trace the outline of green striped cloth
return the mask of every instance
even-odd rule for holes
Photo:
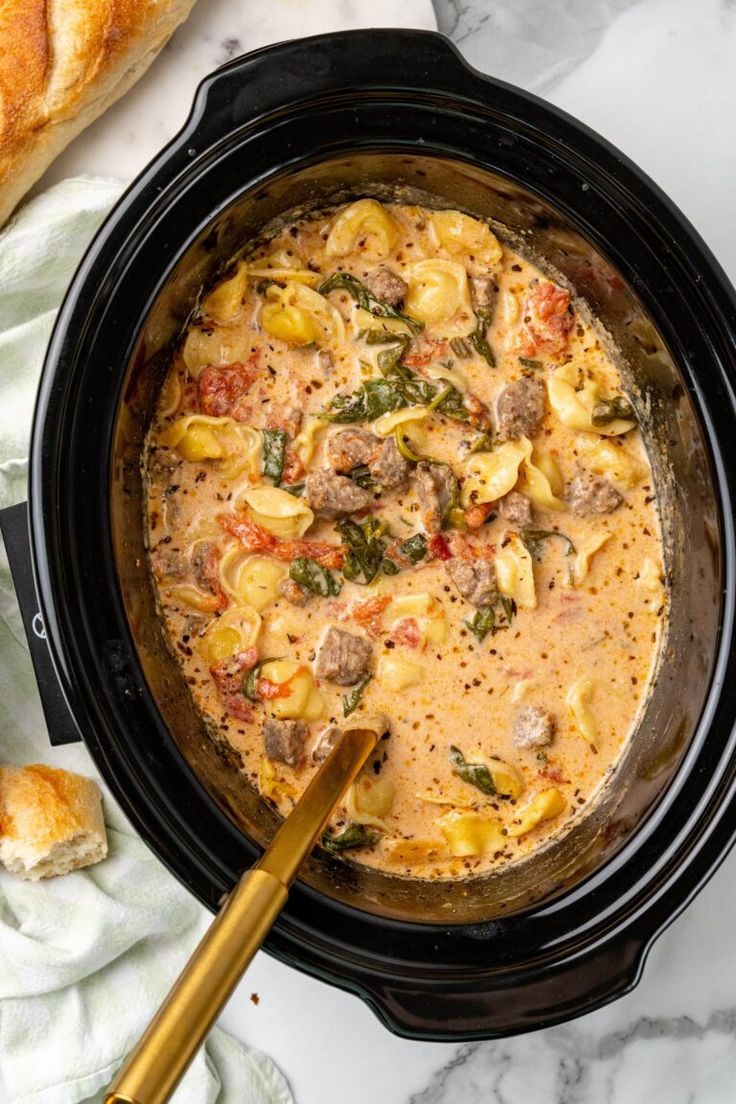
[[[0,1070],[9,1100],[16,1104],[62,1104],[101,1099],[105,1087],[138,1037],[209,921],[209,917],[143,845],[106,792],[105,811],[110,850],[107,860],[85,871],[31,885],[0,871]],[[28,443],[34,397],[43,356],[58,305],[86,246],[122,189],[118,182],[93,177],[65,181],[29,203],[0,236],[0,508],[25,499]],[[97,773],[83,746],[50,748],[4,549],[0,553],[0,762],[23,763],[42,761],[93,777]],[[173,1099],[180,1104],[293,1104],[287,1082],[266,1054],[246,1048],[216,1028]]]

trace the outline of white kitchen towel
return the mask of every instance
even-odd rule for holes
[[[0,1069],[10,1101],[26,1104],[75,1104],[103,1092],[210,920],[207,914],[171,876],[134,833],[108,794],[104,795],[110,854],[99,866],[61,878],[31,885],[0,871]],[[120,182],[81,177],[64,182],[29,203],[0,236],[0,507],[21,501],[25,494],[29,427],[40,366],[57,307],[87,243],[122,189]],[[97,772],[83,746],[50,748],[7,563],[3,549],[0,565],[0,762],[46,762],[92,776]],[[292,1097],[286,1082],[267,1055],[244,1047],[216,1028],[173,1099],[179,1104],[290,1104]]]

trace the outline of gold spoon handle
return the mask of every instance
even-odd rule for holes
[[[230,895],[142,1037],[111,1084],[104,1104],[164,1104],[170,1097],[287,900],[289,887],[324,829],[334,809],[376,745],[377,733],[358,728],[345,731],[257,864],[244,874]]]

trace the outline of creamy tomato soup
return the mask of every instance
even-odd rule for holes
[[[390,872],[424,878],[459,877],[515,860],[541,845],[591,806],[632,732],[653,676],[666,609],[661,540],[652,475],[636,415],[602,336],[565,290],[494,234],[487,223],[459,212],[360,200],[342,208],[298,218],[249,252],[201,304],[175,355],[147,445],[149,555],[167,631],[200,710],[241,757],[243,772],[265,798],[286,815],[345,724],[373,725],[383,738],[322,840],[329,851]]]

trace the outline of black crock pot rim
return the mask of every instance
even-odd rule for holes
[[[578,135],[587,134],[588,139],[611,156],[618,171],[623,168],[656,197],[669,216],[700,253],[700,261],[705,260],[710,270],[710,290],[729,301],[732,312],[736,314],[736,303],[724,275],[708,249],[671,201],[634,166],[607,143],[597,137],[590,130],[556,109],[501,82],[490,80],[467,65],[456,50],[443,38],[428,32],[376,32],[350,32],[313,38],[296,43],[266,47],[242,59],[233,61],[203,81],[197,94],[192,112],[185,126],[160,155],[127,191],[99,233],[86,255],[61,309],[50,347],[39,399],[38,416],[34,423],[32,498],[32,528],[34,535],[34,568],[37,573],[38,587],[57,665],[65,691],[73,699],[78,697],[78,687],[75,683],[74,675],[67,667],[62,631],[54,616],[53,603],[46,600],[50,595],[50,579],[45,575],[44,552],[44,535],[45,523],[42,506],[43,487],[40,482],[43,444],[39,427],[45,420],[51,403],[55,362],[54,351],[59,352],[65,337],[64,330],[78,308],[85,282],[94,271],[94,267],[120,223],[130,218],[130,207],[154,180],[161,175],[172,152],[182,151],[202,120],[219,81],[225,76],[239,72],[245,64],[252,64],[254,60],[282,51],[290,46],[329,43],[343,40],[346,34],[353,38],[363,36],[404,35],[416,41],[417,37],[441,41],[445,50],[449,45],[452,53],[466,73],[470,72],[479,80],[494,86],[502,86],[512,95],[535,105],[540,110],[571,128]],[[358,991],[364,996],[370,988],[364,981],[356,985],[346,984],[344,977],[299,959],[298,964],[319,976],[329,976],[334,983]],[[118,787],[117,796],[142,832],[151,843],[151,828]],[[648,947],[667,921],[660,918],[658,927],[640,944],[638,973]],[[104,749],[88,731],[86,736],[96,751],[96,757],[105,761]],[[272,949],[287,961],[294,961],[294,955],[279,952],[278,940],[273,939]],[[728,513],[728,489],[724,482],[721,491],[722,504]],[[688,894],[688,900],[712,870],[712,865]],[[732,570],[733,548],[725,548],[727,564]],[[153,840],[154,850],[161,854],[160,839]],[[310,895],[314,892],[304,885],[297,891]],[[402,1025],[391,1019],[392,1030],[398,1030]],[[376,997],[382,1010],[381,1015],[385,1020],[385,1005]],[[671,918],[675,906],[669,906],[666,918]],[[721,859],[725,851],[722,843],[717,850]],[[348,907],[332,902],[339,912]],[[390,920],[389,924],[400,926],[406,922]],[[181,869],[174,869],[174,873],[181,878]],[[168,184],[175,182],[178,174],[174,174]],[[686,902],[681,899],[678,907],[683,908]],[[437,924],[437,932],[447,930]],[[725,475],[717,463],[721,478]],[[454,1037],[477,1037],[472,1034]],[[161,190],[164,195],[167,189],[164,185]],[[434,1037],[423,1033],[423,1037]],[[723,646],[720,654],[723,659]],[[428,145],[427,152],[432,152]],[[725,626],[730,631],[730,624]]]

